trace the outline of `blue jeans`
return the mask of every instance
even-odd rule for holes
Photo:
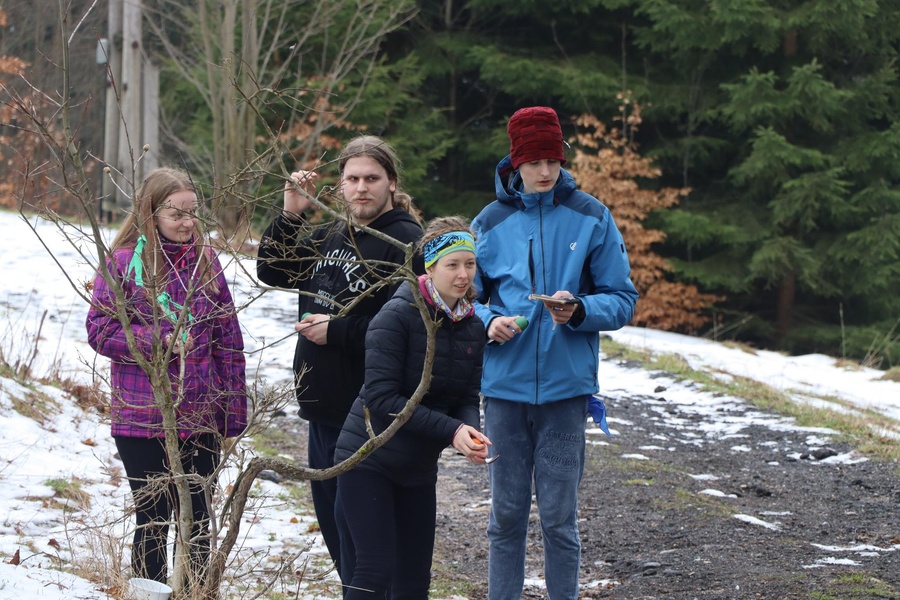
[[[542,405],[533,405],[490,398],[484,400],[485,432],[501,458],[490,466],[492,505],[487,533],[490,540],[488,600],[519,600],[523,589],[527,530],[531,503],[533,480],[543,536],[546,586],[550,600],[574,600],[578,598],[581,547],[577,522],[577,492],[583,474],[588,397],[582,396]]]

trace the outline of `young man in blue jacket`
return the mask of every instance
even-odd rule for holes
[[[608,209],[594,197],[577,189],[573,177],[564,169],[563,136],[556,111],[547,107],[527,107],[516,112],[509,121],[510,155],[499,162],[495,176],[496,200],[481,211],[473,223],[477,241],[477,313],[484,323],[490,343],[485,348],[482,387],[484,397],[485,431],[501,459],[490,466],[492,502],[488,533],[490,543],[489,600],[519,600],[523,589],[526,542],[533,481],[542,528],[547,591],[551,600],[576,600],[579,589],[580,541],[577,520],[577,494],[584,467],[586,425],[589,399],[598,391],[599,332],[619,329],[631,321],[638,294],[630,279],[630,268],[623,240]],[[533,293],[556,298],[555,302],[528,299]],[[524,330],[514,320],[522,315],[530,323]]]

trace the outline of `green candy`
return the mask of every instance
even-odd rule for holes
[[[515,323],[523,333],[529,323],[527,319],[523,317],[516,317],[514,320]],[[514,331],[511,326],[509,329]],[[501,345],[506,342],[501,342],[500,345]]]
[[[311,312],[307,312],[303,313],[300,320],[302,321],[312,314]]]

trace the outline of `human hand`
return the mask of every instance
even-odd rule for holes
[[[524,317],[518,316],[501,316],[493,319],[490,324],[488,330],[488,338],[496,342],[501,344],[513,338],[516,334],[520,334],[524,330],[523,323],[526,328],[528,323]]]
[[[454,448],[474,464],[486,464],[485,460],[488,456],[488,447],[492,445],[488,437],[473,427],[465,424],[458,428],[453,438],[452,443]]]
[[[546,301],[542,303],[549,312],[555,328],[558,324],[565,324],[569,322],[580,304],[576,302],[565,304],[560,304]],[[569,292],[561,289],[552,295],[553,298],[559,298],[570,299],[575,297]]]
[[[326,314],[320,314],[304,313],[300,321],[296,322],[293,328],[308,340],[318,345],[325,345],[327,342],[327,335],[328,323],[331,317]]]
[[[176,336],[172,333],[167,334],[164,338],[164,342],[167,347],[172,347],[175,354],[184,354],[190,352],[194,346],[194,341],[192,337],[189,333],[183,332]],[[172,345],[174,340],[174,347]]]
[[[300,214],[310,206],[311,202],[308,196],[314,196],[316,192],[316,187],[313,181],[319,176],[314,172],[301,170],[291,173],[290,180],[285,182],[284,191],[284,210],[283,214],[289,218],[298,218]],[[298,185],[306,194],[301,193],[297,188]]]

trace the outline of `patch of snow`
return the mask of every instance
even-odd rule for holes
[[[780,527],[779,526],[748,515],[742,514],[733,515],[734,518],[749,524],[760,526],[774,531],[779,531]]]

